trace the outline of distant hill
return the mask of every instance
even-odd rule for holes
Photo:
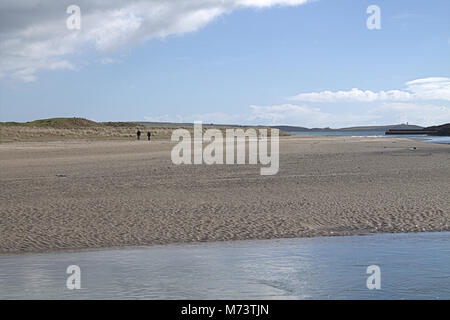
[[[99,125],[95,122],[87,119],[81,118],[52,118],[48,119],[43,119],[25,123],[26,126],[39,127],[62,128],[79,128],[96,127]]]
[[[288,132],[305,131],[311,131],[311,129],[303,127],[287,126],[271,126],[271,128],[279,129],[281,131]]]
[[[308,131],[319,132],[323,131],[324,132],[334,132],[357,131],[386,131],[390,129],[395,129],[416,130],[420,130],[424,128],[416,125],[396,124],[397,125],[373,126],[361,126],[341,128],[337,129],[327,128],[310,128],[291,126],[272,126],[272,128],[276,128],[283,131],[288,132],[304,132]]]
[[[140,127],[144,126],[140,123],[136,122],[104,122],[100,123],[100,124],[105,126],[118,128],[123,127]]]
[[[36,120],[34,121],[21,123],[17,122],[0,122],[0,125],[7,126],[16,126],[35,127],[44,128],[67,129],[82,128],[107,127],[122,128],[129,127],[142,127],[142,125],[136,122],[106,122],[100,123],[90,120],[83,118],[75,118],[53,118]]]
[[[432,134],[432,135],[445,136],[450,136],[450,123],[448,123],[443,125],[437,126],[433,126],[425,128],[424,130],[436,130],[437,132],[436,134]]]
[[[0,123],[0,125],[9,126],[23,126],[30,127],[53,128],[78,128],[97,127],[100,125],[93,121],[82,118],[50,118],[48,119],[42,119],[29,122],[22,123],[16,122],[6,122]]]
[[[351,127],[339,129],[339,130],[346,131],[386,131],[390,129],[395,129],[414,130],[418,130],[423,129],[423,127],[415,125],[397,124],[397,125],[377,126],[365,126]]]

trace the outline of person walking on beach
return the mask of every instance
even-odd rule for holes
[[[149,130],[147,133],[148,141],[152,140],[151,139],[151,133]]]
[[[138,128],[137,135],[137,139],[140,140],[141,132]]]

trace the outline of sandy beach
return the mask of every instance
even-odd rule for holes
[[[170,158],[170,152],[174,144],[166,140],[154,141],[103,141],[17,142],[0,144],[0,253],[23,252],[188,242],[362,234],[384,232],[450,231],[450,146],[396,138],[304,137],[293,136],[280,139],[280,171],[275,176],[260,176],[258,165],[173,165]]]

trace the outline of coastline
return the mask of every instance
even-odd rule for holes
[[[149,143],[145,141],[106,141],[14,142],[0,145],[0,168],[1,192],[0,253],[40,252],[182,243],[259,239],[267,239],[385,233],[450,231],[450,203],[447,194],[450,184],[449,145],[416,141],[405,138],[373,138],[292,136],[280,138],[280,171],[276,176],[264,177],[259,175],[259,165],[174,166],[170,159],[171,142],[162,140]]]
[[[158,249],[181,248],[197,247],[205,245],[218,246],[233,246],[241,244],[246,244],[250,245],[254,243],[272,243],[278,241],[283,242],[287,241],[316,240],[326,240],[336,238],[346,238],[369,237],[383,236],[388,237],[402,237],[415,235],[420,236],[424,236],[436,234],[446,235],[450,235],[450,230],[441,230],[437,231],[422,231],[400,232],[385,232],[363,233],[336,234],[308,236],[277,238],[255,238],[231,240],[194,241],[184,242],[171,242],[159,244],[125,245],[121,245],[101,247],[86,247],[66,248],[46,249],[40,250],[22,251],[0,252],[0,258],[16,257],[40,255],[51,254],[71,254],[112,251],[121,251],[135,250]]]

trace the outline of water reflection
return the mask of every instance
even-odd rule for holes
[[[431,233],[320,238],[246,241],[200,244],[161,246],[93,251],[14,255],[0,255],[0,299],[20,298],[35,299],[103,299],[107,298],[130,299],[342,299],[439,298],[450,299],[450,232],[442,233]],[[380,265],[382,272],[382,290],[367,290],[366,285],[366,267],[373,264]],[[81,266],[81,290],[66,290],[66,267],[73,264]]]

